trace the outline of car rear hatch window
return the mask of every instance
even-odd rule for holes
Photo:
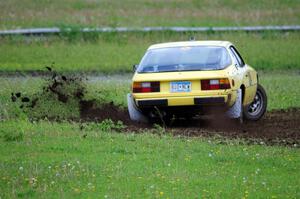
[[[138,73],[145,73],[166,72],[187,71],[216,70],[220,70],[225,68],[231,64],[231,60],[229,55],[225,47],[215,46],[186,46],[182,47],[175,47],[154,49],[148,50],[144,56],[137,70]]]

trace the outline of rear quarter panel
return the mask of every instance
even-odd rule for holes
[[[243,105],[247,105],[251,103],[253,100],[255,96],[258,82],[257,76],[257,72],[251,67],[252,66],[246,65],[246,72],[245,77],[243,81],[243,83],[245,87],[245,92],[243,101]]]

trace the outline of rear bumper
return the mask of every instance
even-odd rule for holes
[[[137,101],[137,105],[140,107],[147,107],[160,106],[158,107],[164,106],[168,106],[168,100],[166,99],[154,99],[150,100],[139,100]]]
[[[207,106],[214,105],[219,106],[226,105],[230,101],[231,95],[226,95],[226,96],[206,97],[197,97],[199,96],[191,97],[177,97],[162,99],[136,99],[136,103],[138,107],[143,108],[158,106],[156,107],[178,106],[189,106],[194,105]]]
[[[223,97],[205,97],[203,98],[194,98],[194,104],[197,105],[225,105],[225,98]]]

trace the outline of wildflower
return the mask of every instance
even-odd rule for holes
[[[212,153],[209,153],[208,156],[211,157],[213,156]]]
[[[258,170],[257,168],[255,172],[257,175],[260,171],[259,167]]]
[[[20,169],[18,170],[23,171],[23,167],[22,166],[18,168]]]
[[[163,196],[164,194],[165,193],[161,191],[159,194],[161,195],[159,196]]]
[[[171,164],[170,163],[167,164],[170,168]]]
[[[32,177],[32,178],[29,179],[29,184],[33,186],[35,186],[37,182],[37,178]]]
[[[53,167],[49,166],[48,165],[48,169],[51,169]]]

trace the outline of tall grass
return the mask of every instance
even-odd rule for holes
[[[95,1],[69,0],[39,0],[41,1],[29,0],[20,1],[16,0],[11,0],[7,1],[0,1],[0,29],[27,27],[68,26],[113,26],[128,26],[132,27],[143,26],[223,26],[246,25],[275,25],[298,24],[300,20],[300,16],[299,12],[300,6],[298,0],[281,1],[283,0],[246,0],[242,1],[230,0],[223,1],[199,0],[174,0],[170,1],[158,0],[153,1],[149,0],[131,0],[113,1],[109,0]]]

